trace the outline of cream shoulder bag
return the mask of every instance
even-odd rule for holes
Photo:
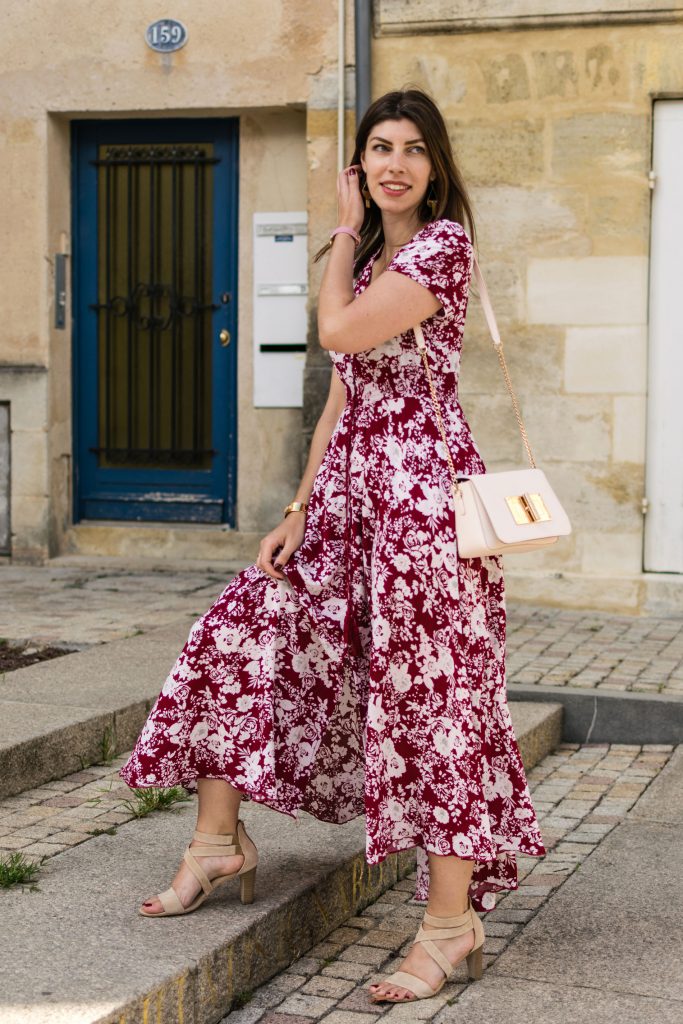
[[[439,401],[434,386],[427,355],[426,343],[421,323],[413,329],[425,368],[451,475],[451,486],[455,507],[455,523],[458,552],[462,559],[528,551],[555,543],[560,536],[571,534],[571,524],[565,511],[542,470],[536,466],[507,367],[500,336],[484,279],[473,253],[473,269],[480,291],[481,302],[493,344],[501,365],[530,466],[526,468],[458,477],[447,442]]]

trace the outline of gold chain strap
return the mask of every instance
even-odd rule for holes
[[[495,318],[485,282],[476,258],[473,252],[473,269],[479,285],[481,302],[494,346],[499,360],[528,459],[532,468],[537,468],[516,396],[513,388]],[[445,448],[455,494],[460,492],[457,476],[444,429],[440,406],[434,385],[427,357],[426,344],[421,324],[414,329],[415,335],[425,368],[441,435]]]
[[[512,385],[504,354],[502,341],[495,345],[497,353],[503,372],[508,391],[510,395],[514,411],[522,438],[531,467],[536,468],[535,460],[530,445],[517,400]]]

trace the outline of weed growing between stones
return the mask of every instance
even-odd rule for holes
[[[163,811],[168,809],[174,804],[180,802],[186,802],[191,799],[179,785],[167,789],[151,787],[132,790],[134,799],[123,801],[123,806],[138,819],[154,811]]]
[[[39,864],[29,860],[20,852],[16,851],[10,854],[0,858],[0,888],[9,888],[14,885],[22,885],[34,882],[39,870],[42,859]],[[38,887],[31,883],[31,889],[34,890]]]
[[[253,997],[253,992],[249,990],[235,994],[232,1004],[231,1009],[232,1010],[240,1009],[250,1002]]]
[[[94,765],[109,765],[113,762],[117,755],[116,746],[116,739],[113,727],[108,726],[104,729],[100,743],[100,758],[95,761],[91,761],[88,757],[81,754],[76,754],[80,764],[79,770],[84,771]]]

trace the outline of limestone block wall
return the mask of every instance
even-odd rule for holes
[[[4,326],[0,336],[0,401],[11,404],[11,514],[13,558],[40,560],[63,549],[72,520],[73,449],[72,442],[72,319],[67,308],[67,330],[54,330],[54,253],[71,254],[70,122],[77,118],[195,116],[240,118],[239,304],[238,531],[269,530],[299,482],[302,443],[302,409],[254,409],[252,403],[252,319],[251,296],[252,212],[306,208],[310,177],[328,182],[322,190],[334,196],[336,146],[307,137],[307,106],[313,93],[317,109],[333,114],[336,103],[337,7],[308,0],[264,0],[255,5],[217,4],[211,0],[177,0],[172,11],[162,12],[154,0],[116,6],[101,0],[75,0],[64,6],[45,0],[27,0],[4,20],[0,46],[0,173],[0,297]],[[144,42],[145,27],[165,13],[182,21],[188,29],[187,46],[173,54],[155,54]],[[353,39],[350,7],[348,38]],[[321,234],[312,216],[312,233]]]
[[[683,23],[590,25],[553,31],[518,29],[494,32],[421,34],[379,34],[374,43],[375,94],[410,83],[424,86],[435,96],[446,116],[456,155],[473,195],[481,261],[501,327],[508,361],[537,461],[546,471],[572,518],[575,533],[550,550],[505,559],[510,592],[519,597],[636,611],[646,606],[652,574],[642,572],[647,362],[651,126],[653,97],[683,95]],[[501,373],[475,296],[468,313],[461,381],[462,402],[489,469],[523,465],[524,453]]]

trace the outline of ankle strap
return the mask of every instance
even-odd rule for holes
[[[193,838],[203,842],[208,842],[214,845],[233,845],[239,842],[238,837],[236,832],[227,835],[211,834],[195,830],[193,833]]]
[[[468,908],[463,914],[449,917],[442,917],[431,914],[425,911],[424,916],[424,922],[435,927],[440,927],[447,928],[458,927],[468,925],[471,929],[472,911],[471,903],[468,900]]]

